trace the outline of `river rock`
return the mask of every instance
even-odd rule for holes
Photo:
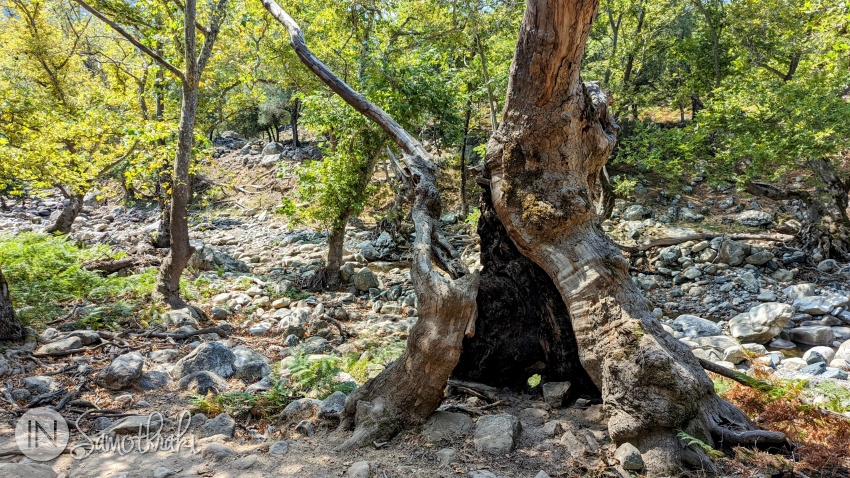
[[[366,292],[373,288],[378,288],[380,285],[377,276],[368,268],[364,267],[355,273],[352,277],[352,282],[356,289]]]
[[[135,381],[141,377],[144,361],[143,356],[138,352],[131,352],[117,357],[95,377],[95,383],[100,386],[112,390],[120,390],[129,386]]]
[[[437,411],[432,414],[422,426],[422,433],[428,442],[434,444],[453,441],[469,433],[473,430],[473,422],[468,416],[460,413]]]
[[[473,442],[478,451],[493,454],[504,454],[513,450],[515,446],[521,430],[520,422],[517,417],[509,414],[500,414],[496,415],[486,415],[479,418],[477,423]]]
[[[177,386],[182,389],[197,393],[201,395],[205,395],[209,393],[218,394],[225,392],[229,390],[229,384],[221,376],[209,371],[198,371],[182,377]]]
[[[35,354],[47,354],[64,352],[68,350],[76,349],[82,347],[82,340],[78,337],[70,336],[59,340],[43,345],[36,350]]]
[[[736,219],[739,224],[750,227],[754,227],[761,228],[770,225],[773,220],[773,215],[766,211],[748,210],[739,214]]]
[[[709,320],[701,318],[694,315],[684,314],[677,317],[673,322],[673,328],[681,332],[687,337],[693,338],[696,337],[703,337],[721,335],[723,330],[715,323]]]
[[[787,332],[790,339],[794,342],[809,345],[830,345],[834,338],[834,336],[831,328],[826,326],[804,326],[791,329]]]
[[[794,300],[793,306],[800,312],[812,315],[824,315],[829,313],[837,307],[847,305],[850,300],[847,296],[837,295],[815,296],[802,297]]]
[[[797,284],[786,287],[782,291],[785,295],[791,299],[797,299],[811,296],[815,296],[816,291],[815,284],[809,283],[800,283],[802,284]]]
[[[176,363],[172,372],[173,376],[178,379],[195,372],[202,371],[207,371],[212,372],[224,378],[230,378],[235,372],[233,366],[235,359],[234,353],[221,343],[216,341],[201,344],[188,355]]]
[[[793,307],[781,303],[773,302],[758,305],[745,313],[739,314],[729,321],[729,329],[732,336],[743,342],[753,342],[761,344],[768,342],[780,333],[793,315],[794,311]]]

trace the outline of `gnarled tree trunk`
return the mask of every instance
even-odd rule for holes
[[[83,202],[84,194],[72,193],[67,196],[69,203],[62,211],[56,221],[51,226],[46,229],[46,233],[55,233],[66,234],[70,233],[73,223],[82,210],[83,206]]]
[[[702,451],[690,451],[676,437],[679,429],[712,445],[731,435],[727,432],[756,429],[743,413],[714,394],[713,385],[689,349],[664,331],[651,314],[648,302],[630,279],[627,261],[600,228],[591,191],[613,147],[617,128],[607,113],[607,98],[596,85],[582,83],[578,71],[597,2],[577,0],[529,0],[514,59],[504,118],[489,144],[486,159],[482,252],[485,280],[476,303],[479,275],[468,272],[438,229],[440,207],[432,163],[424,148],[385,113],[338,79],[307,49],[298,26],[273,0],[262,0],[267,10],[288,28],[295,53],[318,76],[357,110],[380,125],[403,149],[408,178],[414,187],[413,219],[416,229],[411,274],[419,299],[419,316],[402,357],[347,398],[344,424],[356,424],[355,433],[342,447],[360,446],[392,435],[404,426],[422,422],[438,406],[449,375],[459,361],[464,334],[478,336],[468,342],[457,374],[515,386],[530,372],[541,372],[554,379],[570,378],[590,392],[597,386],[610,416],[609,431],[616,443],[631,442],[640,449],[651,474],[679,474],[683,461],[712,467]],[[526,331],[485,303],[501,290],[507,291],[503,305],[528,316],[513,317],[538,339],[541,345],[522,350],[529,342],[522,336],[505,340],[507,335]],[[541,305],[520,304],[523,293],[539,293]],[[516,353],[517,364],[499,350],[499,335],[508,353]],[[509,368],[501,379],[495,372],[500,363]],[[478,305],[483,318],[477,326],[473,321]],[[494,209],[488,210],[488,188]]]
[[[170,251],[159,268],[156,284],[156,295],[171,307],[178,308],[186,306],[179,293],[179,279],[195,249],[189,245],[188,222],[188,208],[191,196],[189,184],[189,170],[194,139],[193,133],[198,102],[198,77],[185,79],[183,83],[181,115],[178,133],[178,144],[173,175],[170,216]],[[187,22],[190,20],[187,7]]]
[[[9,292],[9,287],[0,269],[0,341],[18,341],[23,339],[23,329],[22,325],[16,316],[11,300]]]
[[[597,3],[572,0],[529,0],[513,61],[503,122],[488,144],[486,161],[495,213],[520,252],[541,267],[556,286],[568,310],[581,364],[600,390],[609,417],[609,433],[616,443],[630,442],[640,449],[651,474],[676,474],[689,452],[676,436],[679,429],[712,445],[726,424],[742,430],[756,428],[741,411],[719,398],[700,364],[687,347],[665,332],[650,312],[650,304],[628,276],[628,262],[601,229],[592,198],[595,181],[613,149],[617,128],[608,115],[605,94],[595,85],[581,83],[580,64]]]

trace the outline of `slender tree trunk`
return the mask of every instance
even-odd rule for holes
[[[189,170],[194,142],[193,133],[198,99],[197,82],[187,78],[183,85],[182,92],[181,117],[178,132],[178,142],[173,173],[170,218],[170,250],[160,267],[157,279],[157,292],[163,301],[175,308],[184,307],[185,303],[179,296],[179,280],[194,250],[189,244],[188,223],[188,208],[190,200]]]
[[[73,223],[81,211],[83,206],[83,202],[84,194],[72,193],[68,195],[69,203],[63,210],[53,225],[46,229],[46,233],[55,233],[66,234],[70,233]]]
[[[166,248],[170,247],[170,229],[171,217],[170,194],[168,191],[171,184],[171,178],[169,169],[166,165],[160,172],[158,177],[157,192],[157,198],[160,208],[160,223],[152,245],[157,248]],[[164,82],[163,68],[159,66],[156,73],[155,80],[156,87],[155,106],[155,117],[157,121],[162,121],[164,114],[163,88]],[[159,146],[165,147],[165,139],[159,139],[157,142]],[[161,49],[157,45],[157,52],[161,55]]]
[[[461,150],[459,170],[461,183],[460,188],[461,216],[465,219],[468,215],[467,178],[468,174],[467,169],[467,154],[469,134],[469,128],[472,110],[471,105],[471,101],[469,98],[466,103],[465,112],[464,129]]]
[[[599,389],[609,416],[609,433],[616,443],[630,442],[640,450],[651,474],[678,474],[683,461],[711,463],[702,455],[694,455],[676,436],[679,429],[712,445],[722,433],[721,423],[748,429],[756,428],[741,411],[716,396],[713,385],[688,347],[670,336],[650,313],[649,304],[629,276],[628,262],[601,229],[591,197],[598,177],[614,146],[617,129],[608,116],[606,95],[597,86],[580,82],[580,64],[596,3],[562,0],[529,0],[511,71],[504,122],[488,143],[486,162],[495,212],[518,249],[547,273],[567,307],[582,366]]]
[[[492,131],[495,132],[498,127],[497,111],[497,105],[487,65],[485,49],[479,35],[476,32],[475,39],[482,67],[482,74],[486,87],[491,125]]]
[[[198,103],[198,87],[203,66],[199,63],[195,41],[196,0],[186,0],[184,11],[184,49],[185,63],[182,90],[181,114],[178,129],[178,141],[172,178],[170,224],[170,251],[162,263],[158,272],[156,284],[156,296],[173,308],[181,308],[187,305],[180,296],[179,291],[180,278],[194,250],[189,243],[188,218],[188,209],[191,199],[191,189],[189,172],[194,144],[194,129]],[[211,47],[218,29],[216,20],[214,32],[208,33],[203,54],[209,55],[207,46]]]
[[[612,71],[613,65],[616,60],[618,49],[619,31],[623,15],[623,13],[619,13],[616,21],[614,20],[613,13],[609,5],[607,9],[607,14],[612,34],[612,50],[604,76],[603,82],[603,86],[608,87]]]
[[[711,12],[707,9],[703,3],[703,0],[693,0],[693,3],[703,16],[710,34],[712,43],[712,59],[715,78],[714,77],[715,88],[720,87],[722,80],[721,58],[720,43],[720,34],[719,29],[712,17]]]
[[[342,260],[344,248],[343,248],[345,233],[345,227],[348,217],[347,213],[340,224],[331,229],[328,239],[328,252],[325,271],[327,286],[329,290],[338,290],[340,283],[340,269],[342,265]]]
[[[296,98],[292,107],[290,115],[292,135],[292,139],[293,147],[297,148],[301,147],[300,146],[298,131],[298,125],[301,112],[301,104],[300,100]]]
[[[23,329],[22,325],[16,316],[11,300],[10,296],[8,283],[3,275],[2,270],[0,270],[0,341],[19,341],[23,339]]]

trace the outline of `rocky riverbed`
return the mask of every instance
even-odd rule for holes
[[[0,431],[3,450],[12,450],[13,417],[28,406],[53,405],[71,393],[67,411],[78,417],[86,406],[112,411],[83,422],[88,433],[120,434],[137,429],[141,419],[154,410],[170,417],[192,407],[192,397],[234,392],[261,393],[292,374],[291,365],[300,357],[310,361],[354,355],[366,359],[362,379],[378,374],[387,363],[371,359],[386,351],[400,351],[417,317],[417,298],[409,275],[409,238],[378,234],[365,227],[348,227],[342,276],[347,290],[329,293],[295,293],[321,268],[327,236],[311,229],[291,229],[271,206],[203,210],[193,217],[190,235],[195,249],[188,278],[206,285],[191,309],[166,312],[157,317],[159,332],[123,334],[110,331],[80,329],[77,321],[39,330],[36,341],[3,350],[0,362],[6,420]],[[13,455],[0,458],[2,476],[191,476],[474,476],[570,476],[578,470],[601,470],[613,476],[641,468],[640,454],[627,447],[616,450],[607,435],[601,404],[569,398],[569,384],[551,383],[523,394],[501,390],[494,401],[479,393],[455,393],[424,427],[404,433],[389,446],[337,455],[333,450],[349,433],[335,430],[345,395],[338,391],[321,400],[307,397],[288,404],[277,423],[194,412],[190,428],[197,437],[198,453],[182,456],[167,453],[115,455],[99,454],[77,462],[65,454],[43,466]],[[645,256],[633,258],[633,279],[652,301],[655,315],[667,331],[688,345],[698,357],[752,374],[756,368],[779,376],[850,387],[850,267],[829,259],[813,258],[775,242],[735,240],[723,234],[647,250]],[[132,256],[161,257],[164,252],[149,245],[159,219],[154,209],[104,203],[91,194],[69,238],[84,244],[107,244]],[[692,223],[702,214],[690,207],[667,210],[620,202],[605,228],[620,242],[647,237],[683,237],[699,234]],[[0,230],[10,234],[42,230],[63,206],[58,197],[32,199],[0,215]],[[257,175],[277,166],[284,149],[232,141],[220,144],[222,158],[237,161]],[[448,237],[472,267],[477,264],[478,238],[467,224],[447,224]],[[762,228],[771,224],[773,213],[755,210],[729,211],[745,227]],[[342,371],[332,381],[356,387],[358,379]],[[810,400],[816,405],[830,398],[814,394]]]

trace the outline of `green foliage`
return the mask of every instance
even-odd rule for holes
[[[16,236],[0,235],[0,265],[9,283],[13,302],[20,311],[21,320],[27,323],[44,323],[65,315],[62,306],[86,300],[96,306],[85,314],[83,319],[101,325],[113,324],[129,314],[135,307],[135,303],[148,298],[152,289],[156,271],[152,268],[142,274],[128,277],[103,277],[98,273],[85,270],[82,265],[85,261],[97,258],[110,257],[118,258],[121,254],[115,254],[105,245],[88,248],[79,247],[64,239],[43,234],[25,233]]]
[[[815,384],[809,389],[804,390],[804,394],[809,395],[817,395],[822,396],[826,401],[821,405],[828,410],[838,413],[845,413],[850,411],[850,389],[841,386],[830,380],[826,380]]]
[[[722,452],[715,449],[701,440],[688,434],[683,431],[679,430],[677,436],[681,440],[685,442],[687,446],[693,446],[695,445],[703,450],[709,458],[716,460],[724,456]]]
[[[542,381],[542,377],[538,374],[534,374],[528,379],[527,384],[528,382],[529,387],[533,388],[538,386],[541,382]]]
[[[467,216],[464,220],[465,222],[475,228],[477,226],[480,219],[481,213],[480,209],[476,207],[473,207]]]
[[[400,342],[381,348],[371,348],[360,354],[353,353],[345,356],[340,366],[342,370],[352,376],[358,383],[362,385],[370,378],[369,373],[370,364],[384,367],[396,360],[402,355],[406,347],[406,343]]]
[[[328,357],[313,361],[302,355],[294,358],[288,365],[288,377],[284,378],[278,372],[271,375],[272,386],[269,390],[256,394],[241,392],[228,392],[216,395],[196,396],[192,398],[193,407],[199,412],[211,415],[226,413],[241,417],[247,416],[258,419],[277,417],[289,403],[300,398],[310,398],[323,399],[337,391],[349,394],[356,386],[348,382],[339,382],[334,379],[340,371],[341,358],[335,357]]]

